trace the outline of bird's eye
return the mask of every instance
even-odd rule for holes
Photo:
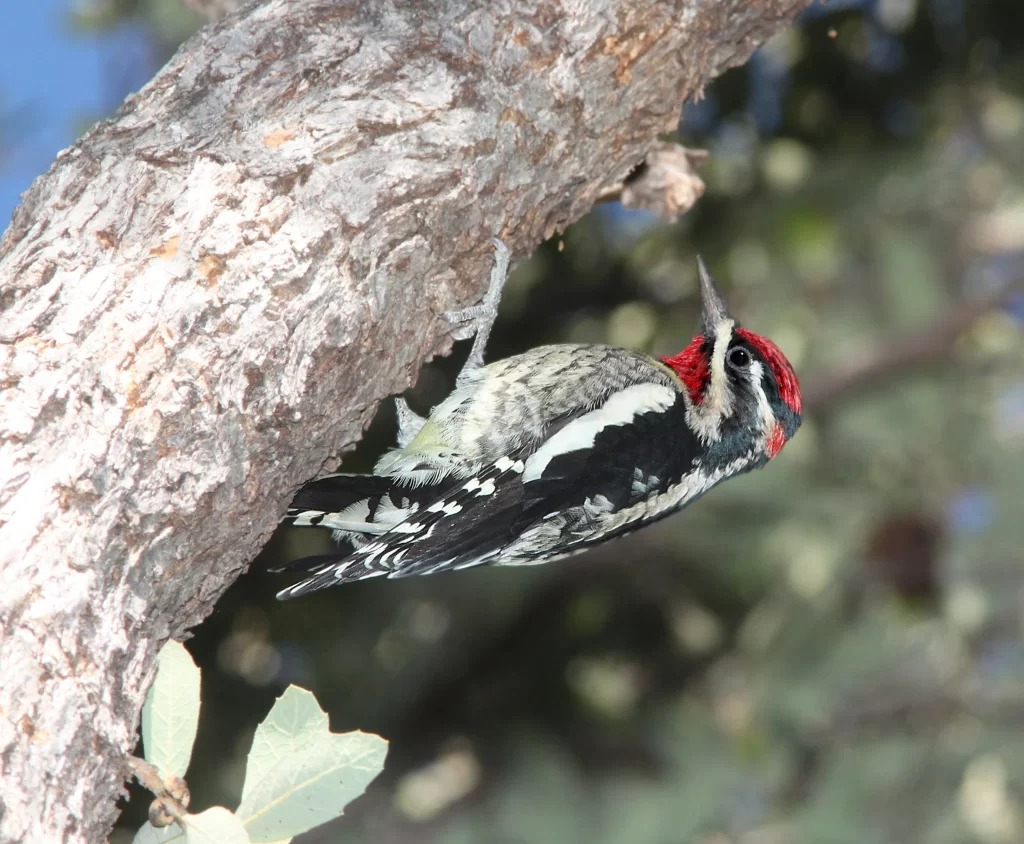
[[[747,367],[751,361],[751,357],[747,350],[741,347],[736,347],[731,350],[728,355],[729,362],[734,368],[743,369]]]

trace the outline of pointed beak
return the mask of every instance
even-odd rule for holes
[[[732,319],[716,285],[702,258],[698,255],[697,260],[700,292],[702,307],[702,333],[705,337],[710,338],[715,336],[718,328],[723,321]]]

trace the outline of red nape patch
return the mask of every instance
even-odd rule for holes
[[[709,361],[704,351],[705,339],[702,335],[697,335],[687,347],[675,356],[662,357],[661,361],[670,367],[678,376],[685,386],[694,405],[701,405],[704,400],[704,391],[710,379]]]
[[[775,424],[767,440],[766,447],[766,452],[769,459],[774,458],[782,449],[786,443],[785,433],[781,425]]]
[[[757,350],[769,365],[778,384],[782,400],[798,415],[802,413],[802,398],[798,379],[792,366],[778,347],[771,340],[740,327],[735,333],[746,341]]]

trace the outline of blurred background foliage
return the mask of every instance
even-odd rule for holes
[[[337,729],[377,731],[392,742],[386,772],[340,821],[302,840],[342,842],[726,844],[1007,844],[1024,840],[1024,206],[1024,9],[1019,0],[835,0],[817,7],[685,109],[678,137],[689,146],[710,149],[704,198],[674,227],[608,203],[536,253],[513,276],[490,348],[492,360],[551,340],[602,341],[668,354],[683,348],[697,327],[694,255],[701,251],[744,323],[778,341],[802,376],[808,410],[802,431],[770,467],[722,486],[682,515],[580,558],[533,570],[490,569],[394,582],[371,580],[280,605],[272,599],[283,580],[263,573],[267,565],[324,539],[319,530],[281,532],[187,645],[204,670],[204,709],[189,779],[196,809],[237,803],[244,759],[256,724],[289,681],[313,690]],[[67,13],[81,36],[128,26],[148,38],[149,74],[200,21],[177,0],[86,0]],[[422,372],[409,401],[423,411],[445,397],[464,349]],[[345,469],[366,469],[394,440],[393,410],[385,406]],[[148,801],[140,794],[126,806],[125,828],[143,821]]]

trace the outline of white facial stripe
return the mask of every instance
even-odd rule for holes
[[[758,414],[760,418],[760,426],[763,433],[762,442],[765,447],[777,424],[775,415],[763,386],[764,369],[761,363],[757,361],[753,361],[750,368],[753,389],[757,402]]]
[[[712,414],[719,418],[724,418],[732,413],[732,392],[728,383],[725,360],[735,324],[732,319],[724,319],[714,327],[714,335],[713,349],[710,364],[710,378],[703,406],[704,411]]]
[[[527,483],[540,477],[552,459],[561,454],[592,447],[596,437],[605,427],[625,425],[641,414],[652,411],[665,411],[676,399],[676,392],[666,385],[646,383],[630,386],[611,395],[602,406],[581,416],[554,434],[526,461],[523,482]]]
[[[751,363],[750,369],[752,385],[757,402],[758,412],[765,430],[769,430],[777,421],[763,386],[764,369],[762,364],[756,360]]]

